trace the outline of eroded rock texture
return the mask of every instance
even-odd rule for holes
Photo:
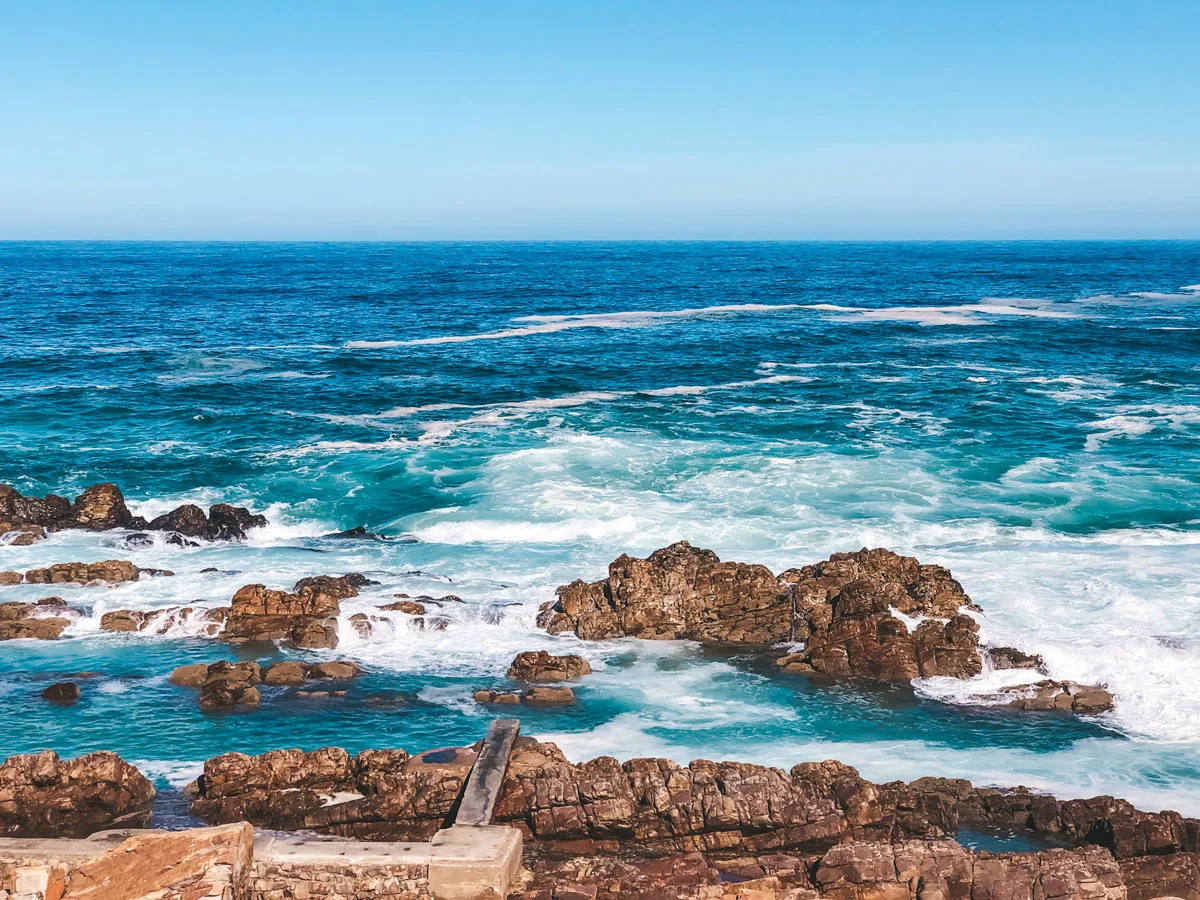
[[[53,751],[12,756],[0,765],[0,835],[20,837],[51,837],[84,836],[98,830],[117,827],[145,827],[149,820],[151,802],[155,795],[154,787],[138,770],[113,753],[96,752],[71,760],[62,760]]]
[[[235,592],[222,638],[234,642],[259,641],[284,641],[301,648],[335,648],[338,642],[337,617],[340,611],[340,600],[357,596],[359,586],[366,583],[362,576],[352,574],[340,577],[323,576],[301,579],[290,592],[269,589],[260,584],[246,585]]]

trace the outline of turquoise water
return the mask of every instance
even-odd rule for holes
[[[1068,797],[1108,793],[1200,814],[1200,469],[1200,243],[948,244],[524,244],[286,245],[0,244],[1,479],[25,492],[72,493],[99,479],[119,482],[137,513],[155,514],[181,502],[229,500],[266,513],[272,524],[244,545],[127,549],[120,534],[63,533],[32,547],[0,546],[0,569],[119,557],[179,574],[110,589],[55,589],[87,612],[58,643],[0,643],[0,755],[50,747],[64,754],[112,748],[177,787],[215,753],[320,746],[422,748],[477,739],[492,713],[472,702],[473,689],[498,686],[518,650],[553,647],[586,655],[596,668],[571,709],[519,710],[525,732],[554,739],[577,760],[600,754],[730,758],[779,764],[838,757],[878,780],[939,774],[1044,788]],[[685,643],[586,643],[539,634],[533,616],[561,582],[598,577],[620,552],[643,554],[679,538],[779,570],[869,544],[948,565],[982,609],[983,638],[1044,654],[1054,676],[1110,685],[1118,710],[1095,720],[1018,714],[987,704],[1002,675],[886,688],[777,677],[765,656],[720,654]],[[313,700],[271,688],[257,712],[201,714],[191,691],[165,682],[177,664],[236,657],[239,651],[194,634],[115,636],[97,631],[104,609],[223,604],[245,582],[285,588],[304,575],[361,571],[382,583],[343,605],[346,617],[404,593],[460,596],[444,632],[413,631],[401,614],[363,642],[343,628],[338,651],[292,656],[358,658],[370,671],[344,698]],[[51,678],[91,671],[76,707],[50,707],[38,695]],[[321,535],[360,524],[403,540],[338,542]],[[3,588],[0,599],[37,599],[44,588]]]

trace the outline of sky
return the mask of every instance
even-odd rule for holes
[[[465,239],[834,239],[1200,238],[1200,4],[1195,0],[1034,2],[633,2],[457,2],[453,0],[196,3],[6,0],[0,6],[0,239],[460,240]]]

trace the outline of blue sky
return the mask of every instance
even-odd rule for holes
[[[819,3],[491,2],[83,3],[7,0],[0,22],[0,238],[328,239],[613,238],[821,239],[1200,236],[1200,2]]]

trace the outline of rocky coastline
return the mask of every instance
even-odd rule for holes
[[[1145,812],[1110,796],[1065,801],[1022,788],[979,787],[963,780],[933,777],[876,785],[838,761],[797,763],[790,771],[751,764],[697,760],[685,766],[663,759],[569,761],[554,744],[518,737],[500,791],[494,821],[520,830],[525,838],[523,886],[512,896],[537,900],[577,897],[727,898],[741,900],[832,897],[838,900],[968,898],[1127,900],[1200,896],[1200,821],[1170,811]],[[258,827],[368,840],[428,840],[452,814],[480,748],[476,746],[424,751],[372,750],[353,756],[341,749],[280,750],[253,757],[235,753],[212,758],[187,790],[193,816],[208,824],[248,822]],[[19,837],[68,836],[147,823],[155,791],[146,777],[114,754],[98,753],[67,762],[48,752],[8,758],[0,767],[0,834]],[[999,853],[976,850],[955,838],[966,829],[1025,836],[1043,848]]]

